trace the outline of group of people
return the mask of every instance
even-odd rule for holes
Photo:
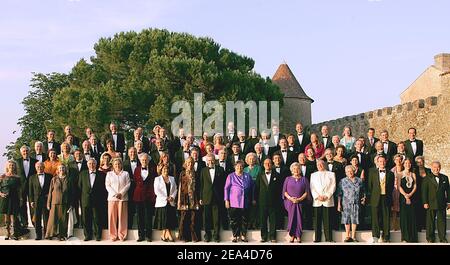
[[[135,128],[132,139],[128,139],[112,122],[108,132],[100,140],[89,127],[85,129],[86,135],[82,141],[73,134],[71,126],[65,126],[62,144],[55,140],[55,131],[49,129],[46,141],[35,141],[33,151],[26,144],[20,148],[20,158],[7,161],[6,172],[0,176],[0,214],[4,215],[6,227],[6,239],[19,239],[27,230],[29,218],[36,231],[36,240],[57,238],[64,241],[72,235],[75,227],[83,228],[85,241],[102,239],[102,229],[108,229],[110,241],[126,240],[128,230],[133,228],[137,218],[138,241],[152,241],[152,230],[160,230],[162,241],[175,242],[173,231],[178,228],[177,240],[198,242],[202,239],[201,230],[205,230],[202,240],[220,242],[220,229],[232,228],[233,242],[248,242],[247,229],[260,229],[262,242],[277,242],[276,229],[287,229],[291,243],[301,242],[304,229],[315,231],[314,242],[321,242],[322,231],[326,241],[333,242],[332,231],[345,228],[346,235],[345,242],[357,242],[356,229],[371,229],[374,242],[389,242],[391,230],[400,230],[402,242],[418,242],[418,231],[425,229],[427,242],[435,242],[435,220],[440,242],[446,242],[446,210],[450,208],[450,192],[448,176],[442,175],[440,162],[432,161],[430,169],[425,166],[423,141],[416,139],[416,128],[409,128],[407,140],[396,144],[389,140],[389,133],[385,130],[380,133],[380,139],[375,138],[375,130],[371,127],[365,136],[354,138],[350,127],[345,127],[341,136],[329,136],[329,127],[323,126],[320,133],[306,134],[301,123],[296,124],[294,133],[282,134],[276,125],[258,135],[257,130],[251,127],[248,137],[229,123],[225,135],[217,133],[211,136],[205,132],[199,140],[180,129],[178,135],[171,137],[164,127],[157,125],[150,136],[145,136],[143,128]]]

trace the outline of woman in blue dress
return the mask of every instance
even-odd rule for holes
[[[343,242],[358,242],[356,239],[356,230],[359,223],[359,218],[360,204],[365,204],[365,191],[363,183],[361,179],[355,176],[355,170],[353,166],[349,165],[345,167],[345,172],[347,177],[341,180],[338,186],[338,211],[342,213],[341,218],[341,223],[345,225],[346,234],[346,238]],[[351,237],[350,234],[350,229],[351,231]]]

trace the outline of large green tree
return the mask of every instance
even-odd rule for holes
[[[209,38],[200,38],[184,33],[177,33],[156,29],[147,29],[137,33],[132,31],[119,33],[110,38],[102,38],[94,45],[95,55],[88,60],[80,59],[68,75],[61,74],[39,75],[40,78],[48,78],[43,88],[52,87],[53,90],[45,90],[48,95],[38,98],[43,99],[45,109],[37,118],[32,112],[27,101],[32,99],[37,92],[32,92],[24,101],[26,114],[19,123],[22,127],[22,140],[27,141],[42,139],[49,124],[61,135],[63,127],[68,124],[72,126],[75,133],[81,136],[84,128],[88,126],[98,133],[102,133],[107,130],[110,121],[116,121],[126,128],[133,128],[137,126],[151,126],[156,122],[167,124],[175,115],[170,113],[171,102],[181,99],[192,101],[195,92],[203,92],[206,100],[218,100],[223,103],[228,100],[253,100],[282,101],[283,95],[275,84],[268,78],[264,79],[254,71],[254,61],[250,58],[235,53],[224,48]],[[38,107],[33,102],[32,106]]]

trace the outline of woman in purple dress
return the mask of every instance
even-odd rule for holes
[[[291,238],[290,243],[293,243],[296,238],[299,244],[301,243],[302,229],[302,207],[303,201],[307,200],[311,200],[310,184],[307,179],[301,175],[301,167],[299,163],[295,162],[290,167],[291,172],[292,176],[286,178],[284,182],[282,193],[282,197],[284,201],[285,208],[288,213],[288,225],[287,229]]]

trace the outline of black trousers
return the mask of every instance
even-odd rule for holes
[[[138,217],[137,221],[138,225],[138,237],[140,238],[144,238],[151,239],[152,237],[152,230],[153,224],[152,219],[154,215],[154,210],[155,212],[154,206],[151,202],[147,201],[145,202],[135,202],[133,203],[136,208],[137,213]]]
[[[435,209],[427,209],[426,212],[426,239],[429,241],[434,241],[435,239],[435,231],[436,227],[435,223],[437,218],[437,224],[438,236],[441,241],[442,241],[447,238],[446,237],[446,209],[437,210]]]
[[[322,229],[322,222],[323,224],[323,228],[326,242],[327,241],[328,242],[332,241],[332,214],[334,210],[334,207],[327,207],[322,206],[318,207],[314,207],[314,219],[315,237],[315,241],[321,241]]]
[[[380,238],[380,227],[382,227],[383,233],[383,239],[385,240],[389,240],[390,238],[390,207],[386,202],[386,197],[385,195],[381,195],[380,200],[378,206],[373,206],[371,207],[372,219],[372,236],[376,238]]]
[[[136,202],[129,200],[128,203],[128,229],[133,229],[134,219],[135,213],[136,215],[137,209]],[[133,197],[129,195],[129,198],[131,198]]]
[[[42,238],[42,235],[45,234],[45,233],[47,229],[47,225],[49,216],[49,212],[46,206],[46,201],[41,201],[36,203],[35,206],[34,211],[33,224],[35,228],[37,238]],[[43,226],[44,230],[42,230],[42,220],[43,222]]]
[[[305,201],[304,202],[302,205],[302,218],[303,230],[312,230],[313,228],[313,210],[312,203]]]
[[[30,211],[30,216],[33,216],[34,212],[33,207],[32,209],[31,205],[28,200],[28,196],[22,196],[23,203],[21,204],[19,208],[19,213],[18,217],[21,226],[25,228],[29,227],[28,226],[28,208]]]
[[[220,216],[219,212],[220,210],[219,208],[220,206],[216,204],[211,204],[207,205],[204,205],[203,210],[203,221],[205,233],[205,239],[211,239],[211,228],[213,231],[212,236],[214,241],[215,240],[219,240],[220,236]]]
[[[230,224],[232,231],[233,237],[246,236],[247,232],[248,224],[249,209],[243,208],[229,208]]]
[[[271,207],[263,206],[259,205],[259,216],[260,220],[259,221],[261,229],[261,238],[265,240],[268,240],[268,235],[270,240],[276,240],[276,225],[277,219],[278,213],[277,215],[277,210],[275,207]],[[268,228],[267,221],[269,221],[269,231],[268,233]]]
[[[102,214],[103,212],[101,208],[97,206],[92,206],[94,207],[83,207],[82,210],[83,226],[84,234],[85,238],[92,238],[94,234],[97,239],[101,239],[102,235]]]

